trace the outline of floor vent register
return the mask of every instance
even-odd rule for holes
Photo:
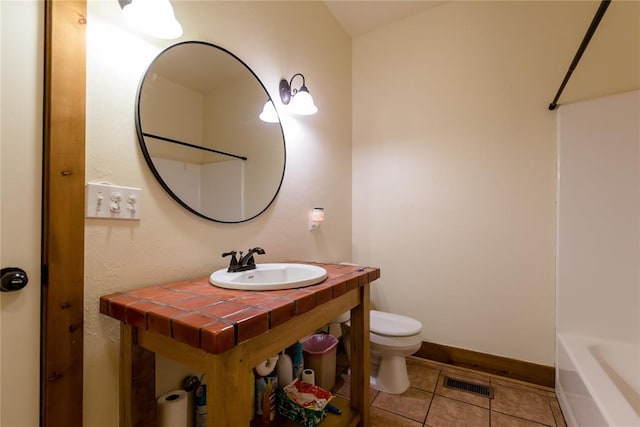
[[[492,399],[494,398],[493,388],[485,385],[477,384],[461,380],[448,377],[444,377],[444,387],[450,388],[478,395]]]

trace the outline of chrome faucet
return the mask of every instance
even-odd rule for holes
[[[222,257],[231,256],[231,260],[229,266],[227,270],[229,272],[238,272],[256,269],[254,254],[261,255],[266,253],[263,248],[257,247],[255,248],[249,249],[244,256],[241,250],[237,259],[236,257],[237,251],[232,251],[222,254]]]

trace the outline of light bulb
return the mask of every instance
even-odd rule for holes
[[[313,99],[309,92],[303,86],[296,94],[292,99],[290,103],[290,107],[292,111],[296,114],[301,115],[311,115],[315,114],[318,110],[314,103]]]
[[[277,123],[280,121],[274,105],[272,101],[268,100],[264,105],[263,109],[259,116],[260,120],[269,123]]]
[[[181,25],[176,19],[174,13],[173,8],[168,0],[131,0],[133,1],[123,7],[123,13],[127,21],[137,29],[149,35],[160,38],[167,39],[172,39],[180,37],[183,32]]]

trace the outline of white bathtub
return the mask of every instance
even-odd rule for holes
[[[557,343],[558,361],[556,377],[556,390],[559,401],[569,427],[605,426],[612,427],[640,427],[640,344],[606,341],[593,338],[559,334]]]

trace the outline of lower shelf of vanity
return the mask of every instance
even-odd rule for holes
[[[357,425],[360,420],[360,416],[358,412],[352,409],[351,409],[349,400],[335,395],[331,402],[331,403],[343,411],[340,415],[329,413],[323,421],[317,425],[320,427],[352,427]],[[257,415],[251,423],[251,427],[299,427],[300,424],[286,419],[278,415],[274,421],[269,423],[264,422]]]

